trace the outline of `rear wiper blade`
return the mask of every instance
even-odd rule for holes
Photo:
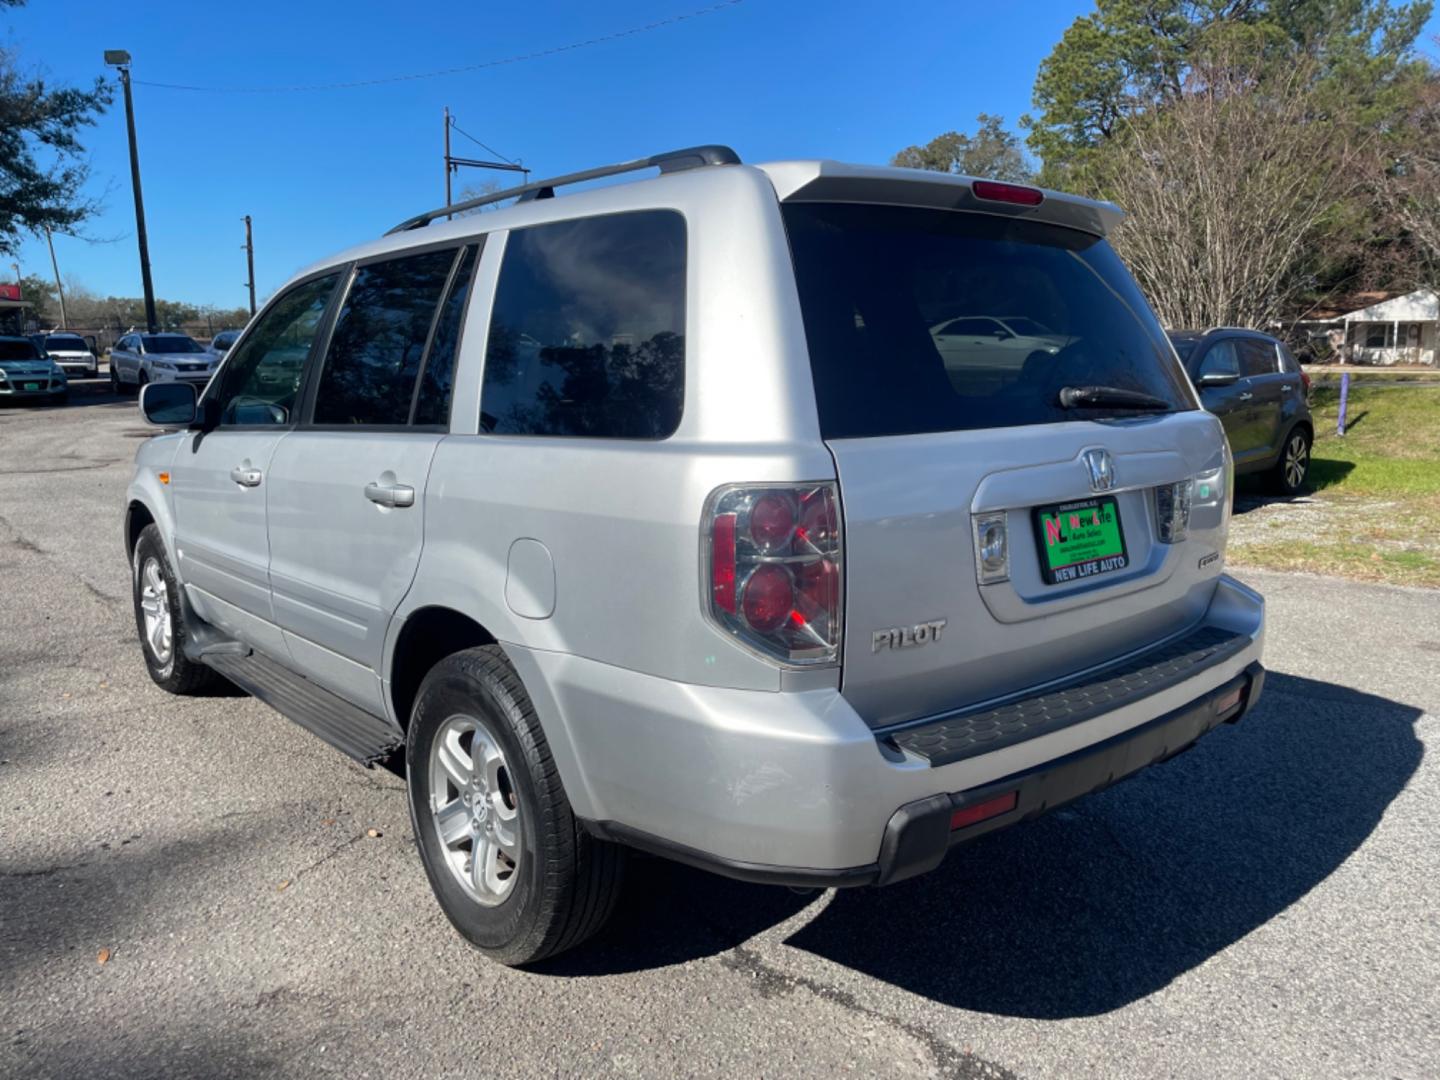
[[[1066,386],[1059,391],[1058,398],[1060,406],[1067,409],[1115,407],[1148,411],[1172,411],[1172,404],[1157,396],[1142,392],[1107,386],[1084,386],[1078,387]]]

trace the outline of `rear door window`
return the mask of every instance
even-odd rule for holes
[[[678,212],[658,209],[561,222],[512,231],[508,237],[494,303],[484,370],[480,430],[503,434],[661,440],[674,433],[684,408],[686,224]]]
[[[1136,414],[1113,407],[1064,409],[1058,394],[1063,387],[1111,387],[1155,396],[1174,411],[1195,407],[1169,343],[1128,272],[1102,237],[1037,222],[975,213],[859,204],[793,203],[782,207],[794,261],[822,432],[829,439],[1018,426]]]
[[[438,306],[456,260],[456,250],[449,248],[359,266],[335,321],[317,389],[312,422],[316,425],[373,426],[402,426],[408,423],[416,384]]]
[[[1278,370],[1278,359],[1275,343],[1259,339],[1247,338],[1238,342],[1241,361],[1241,372],[1244,377],[1255,377],[1276,374]]]

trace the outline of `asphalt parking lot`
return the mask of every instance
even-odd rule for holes
[[[810,894],[737,884],[655,860],[634,863],[619,917],[593,945],[529,973],[489,965],[460,941],[435,907],[413,848],[400,779],[356,766],[257,702],[243,697],[171,698],[150,683],[139,655],[120,534],[123,493],[142,427],[132,400],[115,400],[97,384],[79,384],[69,408],[0,407],[0,1076],[430,1075],[1116,1077],[1437,1077],[1440,1061],[1440,593],[1350,584],[1318,577],[1240,573],[1269,599],[1266,699],[1253,715],[1172,762],[1043,820],[976,842],[929,877],[884,890]]]

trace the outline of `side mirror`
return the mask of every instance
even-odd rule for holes
[[[1200,374],[1196,384],[1201,387],[1219,387],[1232,385],[1240,379],[1238,373],[1217,371]]]
[[[197,394],[194,386],[188,383],[149,383],[141,388],[139,407],[144,420],[152,426],[170,430],[187,428],[194,424],[197,414]]]

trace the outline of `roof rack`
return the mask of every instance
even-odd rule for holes
[[[386,232],[386,236],[422,227],[438,218],[513,198],[523,202],[538,199],[553,198],[558,187],[649,168],[657,167],[662,174],[709,166],[741,164],[741,160],[734,150],[722,145],[705,145],[661,153],[650,157],[591,169],[533,182],[439,208],[411,217]]]

